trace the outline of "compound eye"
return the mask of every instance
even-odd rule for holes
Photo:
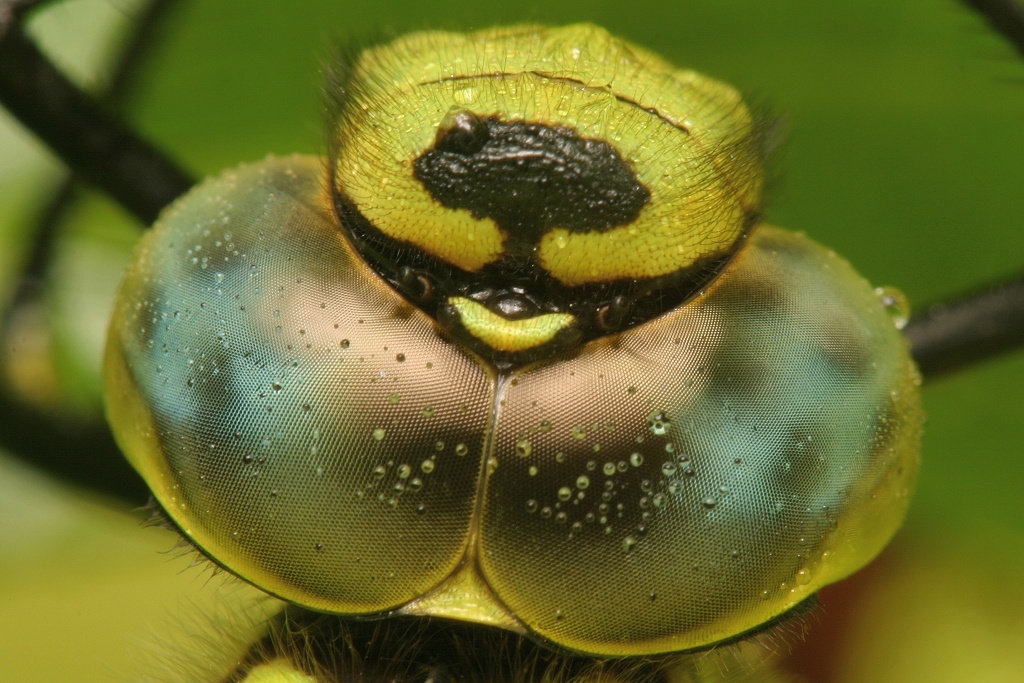
[[[492,391],[487,371],[439,336],[433,323],[363,267],[345,243],[322,196],[322,161],[312,158],[274,159],[228,172],[195,188],[145,237],[137,259],[123,283],[110,333],[106,367],[108,413],[126,453],[181,531],[218,563],[277,596],[323,611],[366,615],[397,607],[430,590],[451,573],[465,555],[477,492]]]

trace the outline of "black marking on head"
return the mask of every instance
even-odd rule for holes
[[[410,244],[386,235],[367,220],[353,203],[332,183],[331,189],[342,232],[370,266],[410,302],[431,316],[463,345],[474,350],[502,369],[519,366],[570,350],[588,340],[625,330],[648,321],[680,305],[712,282],[742,247],[759,220],[759,213],[748,214],[743,236],[721,252],[699,259],[688,268],[659,277],[643,279],[628,278],[614,282],[603,282],[570,287],[559,282],[528,254],[510,254],[476,272],[466,272]],[[461,329],[457,312],[446,302],[452,296],[469,298],[510,320],[548,313],[572,313],[577,319],[575,324],[562,330],[551,342],[522,352],[512,353],[495,351]]]
[[[532,247],[544,232],[557,226],[573,232],[604,231],[633,222],[650,199],[650,194],[615,148],[605,141],[583,137],[567,126],[519,121],[505,122],[494,116],[481,118],[466,110],[450,115],[439,131],[434,146],[414,161],[414,175],[437,202],[452,209],[469,209],[475,218],[490,217],[507,234],[506,251],[516,242]]]

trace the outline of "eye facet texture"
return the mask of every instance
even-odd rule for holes
[[[916,474],[921,417],[915,372],[905,342],[873,290],[840,258],[800,236],[762,227],[716,281],[684,306],[626,332],[589,342],[577,350],[503,375],[449,339],[426,314],[405,302],[358,257],[340,233],[318,159],[294,156],[241,167],[204,183],[174,205],[143,240],[118,296],[106,357],[108,413],[119,442],[174,522],[215,561],[269,592],[318,610],[372,615],[394,609],[500,622],[576,651],[609,656],[648,654],[705,646],[756,627],[872,559],[900,524]]]

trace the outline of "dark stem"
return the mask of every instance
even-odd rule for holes
[[[1015,0],[962,0],[965,4],[984,16],[992,28],[1001,34],[1014,45],[1020,54],[1024,56],[1024,7]]]
[[[913,318],[904,330],[911,342],[913,353],[925,378],[929,380],[964,368],[996,355],[1024,345],[1024,277],[985,289],[959,299],[934,305],[920,315]]]
[[[61,479],[137,506],[144,505],[150,493],[146,485],[121,454],[106,424],[97,420],[75,419],[66,415],[50,415],[24,403],[5,393],[0,393],[0,413],[2,420],[0,431],[0,448]]]
[[[98,420],[76,419],[44,412],[13,397],[0,395],[0,447],[61,478],[136,504],[144,503],[148,494],[146,486],[122,456],[105,424]],[[63,219],[78,195],[76,178],[67,172],[55,187],[30,231],[29,238],[30,249],[12,298],[6,309],[0,313],[0,340],[7,339],[13,315],[38,297],[41,292]],[[154,43],[160,25],[176,0],[150,0],[137,18],[101,96],[111,109],[121,109],[128,99],[143,65],[148,50]],[[31,1],[0,3],[0,40],[28,9],[41,4]]]
[[[192,178],[167,157],[143,139],[64,76],[23,32],[20,22],[15,19],[0,25],[0,101],[10,112],[54,150],[80,177],[100,188],[145,223],[151,223],[163,207],[192,186]]]
[[[11,316],[19,307],[36,297],[42,288],[46,272],[51,262],[60,226],[77,196],[75,176],[66,172],[52,192],[49,199],[44,205],[28,235],[29,252],[8,309],[0,314],[0,339],[8,329]],[[108,107],[113,110],[122,110],[144,63],[147,50],[153,45],[160,23],[177,0],[150,0],[134,23],[132,31],[114,67],[102,97]]]

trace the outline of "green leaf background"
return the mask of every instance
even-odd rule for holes
[[[915,307],[1024,270],[1024,62],[978,18],[950,0],[861,0],[849,3],[764,0],[469,2],[186,0],[169,16],[129,109],[130,121],[199,176],[271,153],[323,152],[324,140],[319,68],[332,47],[422,28],[468,29],[509,22],[595,22],[680,64],[727,81],[788,118],[789,138],[776,163],[780,181],[770,195],[766,218],[774,224],[804,232],[848,258],[872,283],[902,288]],[[891,549],[861,575],[823,595],[825,606],[807,643],[795,642],[788,667],[812,681],[1024,681],[1024,352],[928,385],[924,394],[928,418],[920,483],[905,527]],[[125,680],[150,664],[129,661],[177,628],[185,614],[231,588],[160,554],[174,543],[163,531],[137,529],[136,518],[115,506],[46,479],[0,453],[0,681]],[[74,414],[99,415],[99,353],[113,289],[140,227],[102,196],[91,194],[76,206],[64,228],[42,316],[55,372],[27,378],[19,388]],[[0,141],[0,286],[9,291],[26,248],[24,232],[60,166],[15,124],[5,121]],[[107,52],[138,7],[127,0],[72,0],[55,4],[34,20],[33,33],[81,83],[96,82]],[[9,353],[12,364],[28,367],[38,351],[26,332]]]

